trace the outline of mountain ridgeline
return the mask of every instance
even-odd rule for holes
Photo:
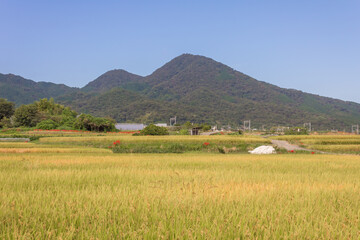
[[[0,74],[0,98],[5,98],[9,101],[15,102],[16,105],[27,104],[31,103],[40,99],[41,98],[55,98],[61,95],[73,93],[80,89],[69,87],[63,84],[56,84],[48,82],[37,82],[23,78],[19,76],[11,74]]]
[[[191,121],[191,122],[227,125],[239,125],[245,120],[252,119],[252,126],[259,127],[263,125],[269,126],[299,126],[306,122],[311,122],[316,129],[349,129],[351,125],[360,123],[360,104],[324,97],[295,90],[281,88],[252,78],[225,65],[206,57],[188,54],[183,54],[167,63],[148,76],[144,77],[121,70],[113,70],[105,73],[81,89],[71,88],[63,85],[48,83],[38,83],[13,75],[0,75],[0,97],[13,101],[18,105],[29,103],[40,98],[54,97],[60,103],[70,106],[79,112],[89,113],[98,116],[109,116],[120,122],[130,121],[147,123],[154,122],[168,122],[170,117],[177,116],[179,122]]]

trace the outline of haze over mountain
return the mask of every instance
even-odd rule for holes
[[[252,78],[223,64],[206,57],[188,54],[184,54],[175,58],[146,77],[139,76],[122,70],[113,70],[105,73],[81,89],[70,88],[64,85],[37,83],[17,77],[15,82],[13,75],[0,75],[0,86],[6,86],[7,90],[0,92],[0,97],[4,97],[19,104],[28,103],[43,97],[52,97],[61,102],[74,108],[75,110],[100,116],[110,116],[119,121],[154,122],[167,122],[169,118],[176,115],[180,122],[189,121],[239,125],[244,120],[251,119],[253,126],[274,126],[278,125],[291,126],[301,125],[305,122],[311,122],[316,129],[348,128],[353,124],[360,123],[360,104],[310,94],[295,90],[281,88]],[[26,88],[19,88],[19,82],[23,82]],[[38,93],[28,95],[33,91]],[[13,93],[19,95],[14,98]]]

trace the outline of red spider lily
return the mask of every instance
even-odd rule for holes
[[[204,142],[203,145],[205,146],[207,146],[211,143],[207,142]]]
[[[311,152],[311,154],[315,154],[315,152]]]
[[[294,150],[289,151],[292,153],[294,153]]]

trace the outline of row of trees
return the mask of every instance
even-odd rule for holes
[[[0,99],[0,128],[23,127],[34,127],[40,129],[44,129],[48,130],[53,129],[64,129],[68,130],[73,129],[93,131],[115,131],[115,120],[108,118],[101,118],[92,116],[88,114],[84,114],[78,115],[78,113],[65,106],[55,103],[53,99],[42,99],[31,104],[25,105],[15,108],[15,104],[4,99]]]

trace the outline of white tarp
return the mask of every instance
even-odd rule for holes
[[[251,151],[249,151],[249,153],[254,154],[273,154],[277,152],[275,151],[274,147],[270,146],[261,146],[259,147],[258,147]]]

